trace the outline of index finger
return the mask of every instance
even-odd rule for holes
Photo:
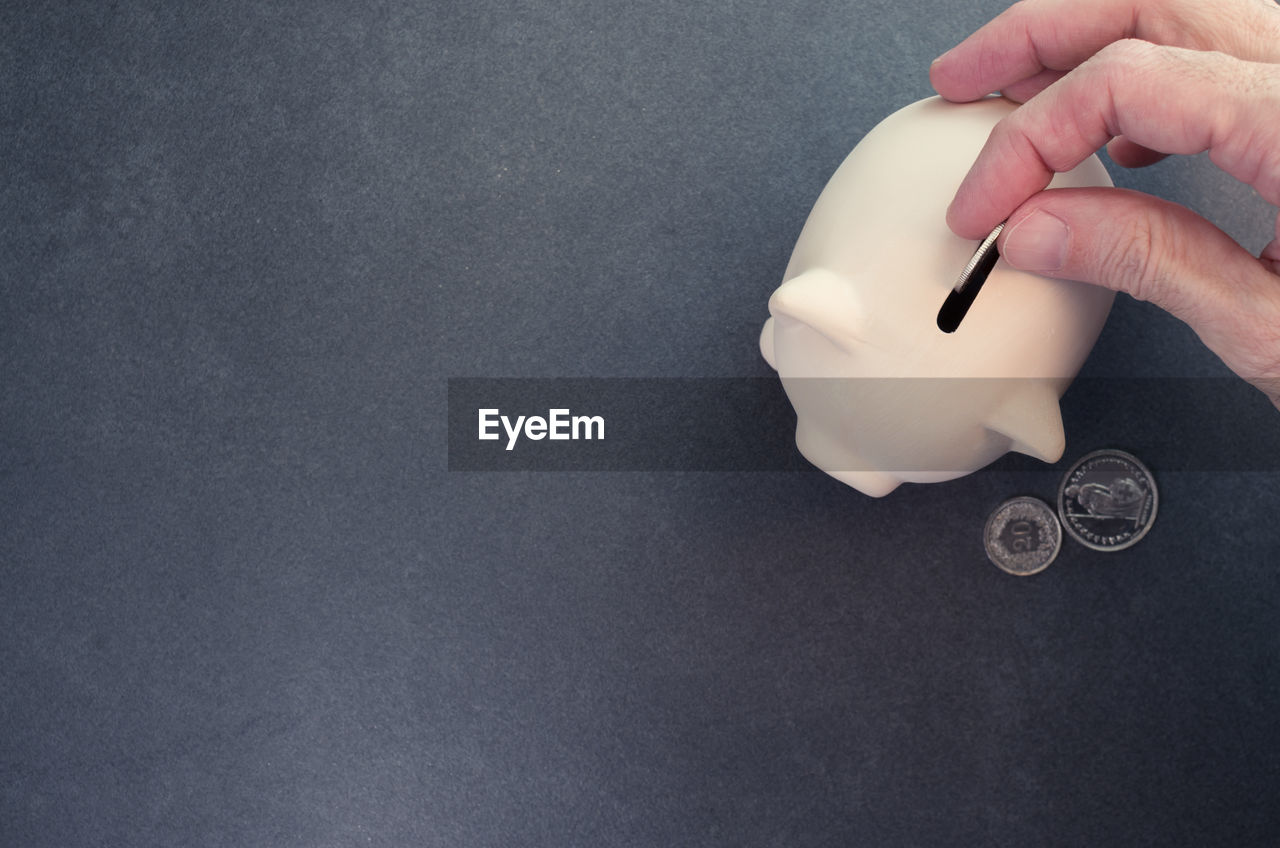
[[[1212,4],[1194,0],[1020,0],[934,62],[930,70],[931,83],[941,96],[952,101],[969,101],[1043,75],[1072,70],[1112,42],[1137,37],[1159,45],[1221,51],[1248,61],[1280,61],[1280,8],[1270,0],[1231,0]]]
[[[1191,154],[1209,150],[1213,161],[1224,170],[1255,188],[1270,203],[1280,203],[1280,123],[1271,118],[1280,110],[1280,66],[1241,61],[1222,54],[1153,46],[1145,41],[1117,41],[1008,116],[992,132],[954,198],[946,218],[953,231],[966,238],[979,239],[1034,194],[1047,186],[1055,173],[1070,170],[1117,135],[1161,153]]]
[[[944,99],[963,102],[971,101],[1046,71],[1065,71],[1075,67],[1110,43],[1136,35],[1135,2],[1116,3],[1109,0],[1077,0],[1073,2],[1047,0],[1043,2],[1017,2],[949,51],[936,59],[930,69],[931,84]]]

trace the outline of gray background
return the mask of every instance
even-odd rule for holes
[[[809,205],[849,148],[885,114],[928,93],[928,61],[999,11],[999,2],[403,2],[377,3],[6,3],[0,11],[0,365],[0,844],[17,845],[1271,845],[1280,838],[1277,472],[1156,472],[1163,496],[1157,526],[1137,548],[1105,556],[1068,543],[1053,568],[1032,580],[1008,578],[985,561],[979,533],[989,511],[1015,493],[1051,498],[1062,468],[985,473],[872,501],[817,473],[448,473],[445,379],[466,376],[765,376],[755,340]],[[1224,374],[1189,330],[1156,309],[1121,297],[1086,372],[1096,376]],[[1273,211],[1199,157],[1116,178],[1201,210],[1256,252],[1270,237]],[[1233,441],[1280,421],[1216,420],[1215,409],[1174,403],[1156,415],[1130,414],[1109,442],[1139,452],[1153,435],[1205,424]],[[1096,447],[1069,439],[1067,461]]]

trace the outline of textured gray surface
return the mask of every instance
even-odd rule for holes
[[[448,473],[445,378],[464,376],[754,376],[768,373],[755,348],[759,324],[810,203],[849,148],[887,112],[928,93],[928,60],[998,11],[998,4],[395,2],[367,4],[44,4],[0,9],[0,365],[0,844],[25,845],[1273,845],[1280,836],[1278,473],[1156,472],[1163,494],[1156,529],[1135,549],[1104,557],[1068,543],[1049,572],[1017,581],[985,563],[980,529],[991,508],[1014,493],[1050,498],[1061,471],[989,472],[873,502],[816,473]],[[1223,374],[1190,331],[1157,310],[1122,297],[1087,368],[1095,376]],[[1191,204],[1257,251],[1270,235],[1271,210],[1203,161],[1171,161],[1116,181]],[[1237,441],[1277,420],[1220,421],[1213,408],[1176,404],[1119,418],[1111,443],[1138,452],[1158,433],[1207,427]],[[1067,460],[1101,445],[1069,443]]]

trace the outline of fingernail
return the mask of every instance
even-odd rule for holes
[[[1019,269],[1036,272],[1053,272],[1061,269],[1066,259],[1070,235],[1068,225],[1060,219],[1042,210],[1036,210],[1015,225],[1005,237],[1001,252],[1002,257],[1010,264]]]

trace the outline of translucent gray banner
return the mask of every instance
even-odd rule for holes
[[[789,381],[787,392],[777,378],[470,378],[448,379],[448,468],[452,471],[787,471],[814,470],[795,447],[796,414],[787,393],[838,399],[845,411],[836,436],[857,442],[859,428],[882,428],[893,421],[932,423],[936,439],[963,438],[976,423],[968,409],[1044,386],[1012,380],[860,380],[832,379]],[[1235,377],[1208,378],[1079,378],[1060,402],[1067,445],[1064,461],[1095,448],[1114,447],[1131,451],[1159,471],[1280,471],[1280,413],[1263,394]],[[1015,452],[987,467],[993,470],[1045,470],[1046,464]],[[948,471],[935,456],[923,453],[899,470]],[[847,470],[863,470],[853,458]]]

